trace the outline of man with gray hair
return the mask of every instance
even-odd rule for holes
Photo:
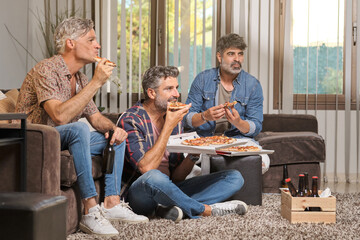
[[[243,186],[243,178],[238,170],[228,170],[201,176],[185,179],[194,166],[196,157],[188,155],[185,159],[183,153],[170,153],[165,149],[170,136],[181,132],[183,127],[179,124],[189,109],[190,105],[173,112],[169,107],[169,103],[179,98],[177,75],[180,73],[176,67],[155,66],[147,70],[144,74],[142,82],[145,100],[139,102],[128,110],[119,118],[118,125],[129,133],[126,143],[124,174],[124,180],[128,188],[127,195],[130,206],[136,213],[151,216],[155,215],[178,222],[185,216],[192,218],[214,215],[219,216],[232,213],[242,215],[246,213],[248,207],[244,202],[235,200],[230,202],[218,203],[230,197]]]
[[[219,67],[206,70],[198,74],[194,80],[191,86],[186,103],[192,105],[184,121],[186,127],[197,132],[201,136],[224,135],[231,137],[252,139],[262,131],[263,113],[263,94],[260,82],[253,76],[243,70],[242,65],[244,61],[244,52],[247,46],[242,37],[235,33],[231,33],[220,38],[217,42],[216,53],[216,57],[219,63]],[[268,155],[262,155],[263,167],[262,172],[264,173],[268,170],[270,161]],[[237,103],[230,107],[225,107],[224,103]]]
[[[98,90],[107,80],[115,67],[106,65],[106,59],[102,59],[97,66],[92,79],[89,83],[87,77],[80,70],[84,65],[95,62],[94,57],[98,56],[100,46],[97,42],[92,20],[77,18],[69,18],[60,23],[54,35],[55,44],[58,54],[37,64],[27,75],[22,85],[15,111],[27,113],[29,122],[53,126],[60,133],[61,150],[68,149],[73,156],[79,189],[85,211],[80,223],[80,229],[88,233],[110,236],[117,235],[118,232],[107,219],[133,223],[138,222],[147,222],[148,218],[133,213],[126,203],[120,201],[120,194],[124,157],[126,132],[100,113],[92,99]],[[101,155],[106,145],[110,130],[114,131],[110,143],[114,144],[115,154],[114,166],[111,174],[105,174],[105,198],[100,207],[95,200],[97,194],[92,175],[91,155]],[[77,121],[82,117],[86,117],[88,121],[96,131],[91,132],[87,124]]]

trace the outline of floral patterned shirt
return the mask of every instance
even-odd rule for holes
[[[67,66],[62,56],[60,55],[55,55],[36,64],[34,68],[29,71],[21,87],[16,106],[16,112],[26,113],[28,116],[27,118],[29,122],[34,123],[55,126],[55,124],[43,107],[43,103],[48,100],[55,99],[64,102],[68,100],[72,97],[71,92],[71,85],[70,83],[71,75]],[[90,116],[99,111],[92,99],[79,115],[70,121],[72,122],[76,122],[82,117]],[[77,93],[89,83],[86,75],[78,71],[75,75],[77,88],[75,93]]]

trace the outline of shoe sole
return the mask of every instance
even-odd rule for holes
[[[183,212],[182,211],[179,207],[175,206],[174,206],[170,208],[160,208],[157,213],[156,215],[162,217],[162,218],[171,220],[175,222],[176,223],[182,220],[183,216]]]
[[[118,218],[110,218],[106,217],[107,220],[116,221],[124,223],[133,224],[148,223],[149,221],[149,219],[138,221],[129,220]]]
[[[105,234],[97,233],[93,231],[83,224],[81,222],[79,225],[79,229],[84,232],[88,234],[92,234],[100,236],[106,236],[110,237],[114,236],[118,236],[118,232],[117,234],[113,233],[115,234]]]

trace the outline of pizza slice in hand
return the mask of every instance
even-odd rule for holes
[[[169,103],[169,109],[173,111],[179,110],[185,108],[187,105],[183,103],[175,101],[173,101]]]
[[[112,67],[116,67],[116,64],[115,63],[108,60],[106,60],[105,64]],[[94,59],[96,62],[100,62],[103,58],[102,58],[98,56],[94,57]]]
[[[237,103],[237,101],[232,101],[234,102],[226,102],[223,104],[225,108],[228,107],[230,108],[231,107],[235,106]]]

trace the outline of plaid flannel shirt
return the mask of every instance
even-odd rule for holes
[[[130,108],[121,115],[117,123],[118,127],[123,128],[128,134],[126,141],[126,145],[125,160],[123,174],[123,189],[127,189],[142,173],[138,170],[138,165],[139,163],[146,153],[148,151],[152,148],[155,143],[152,125],[150,118],[148,114],[143,107],[142,102],[138,101],[134,106]],[[182,153],[170,153],[169,158],[169,169],[171,174],[176,167],[183,161],[184,157]],[[182,127],[176,126],[171,135],[177,135]],[[126,197],[126,193],[122,196]]]

